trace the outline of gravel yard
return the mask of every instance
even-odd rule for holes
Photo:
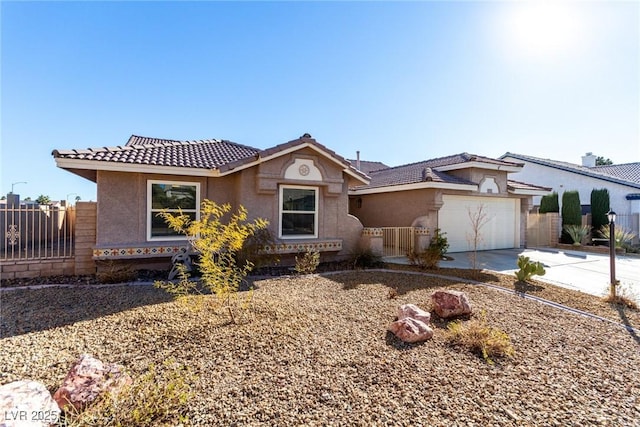
[[[345,425],[470,426],[575,425],[640,426],[640,337],[618,325],[570,313],[527,299],[517,293],[511,277],[483,273],[478,279],[512,289],[508,293],[481,286],[402,272],[350,272],[256,280],[251,320],[239,325],[230,324],[225,314],[208,307],[192,311],[151,286],[78,287],[31,290],[21,289],[1,292],[0,355],[0,384],[26,378],[42,381],[52,392],[62,381],[74,359],[86,352],[104,361],[121,363],[135,376],[144,372],[149,364],[172,358],[191,367],[196,397],[189,402],[187,413],[193,425]],[[446,323],[434,320],[435,334],[433,340],[417,345],[405,345],[385,331],[401,303],[414,303],[428,310],[432,290],[446,288],[466,291],[477,313],[485,311],[488,323],[509,333],[516,357],[487,364],[480,356],[446,343]],[[594,297],[536,282],[522,291],[581,309],[640,329],[639,312],[611,306]],[[467,277],[470,272],[441,270],[435,273]],[[397,296],[390,299],[391,288]]]

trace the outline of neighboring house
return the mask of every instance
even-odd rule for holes
[[[290,258],[296,253],[310,249],[322,252],[322,261],[349,256],[357,247],[363,227],[359,220],[348,213],[348,188],[369,183],[368,177],[356,169],[346,160],[305,134],[299,138],[265,150],[255,148],[224,140],[180,141],[132,136],[124,146],[52,151],[57,166],[97,183],[97,210],[96,243],[93,254],[96,260],[147,258],[166,258],[185,246],[185,238],[171,230],[157,214],[164,209],[175,211],[179,208],[194,218],[198,216],[201,201],[208,199],[220,204],[229,202],[235,211],[241,204],[247,209],[251,218],[266,218],[277,244],[266,249]]]
[[[350,187],[350,212],[361,220],[365,227],[398,227],[421,226],[432,230],[439,228],[445,233],[450,245],[449,252],[469,251],[473,229],[470,218],[482,205],[486,218],[486,224],[479,230],[482,240],[477,249],[519,248],[525,245],[527,215],[532,205],[532,197],[548,194],[551,189],[510,180],[510,175],[520,171],[524,165],[520,163],[489,158],[466,153],[368,172],[371,183]]]
[[[621,222],[625,217],[631,219],[634,215],[640,213],[640,162],[616,165],[600,166],[595,165],[596,156],[589,152],[583,157],[581,165],[508,152],[499,158],[506,161],[515,161],[524,163],[522,170],[512,175],[515,179],[522,180],[550,187],[559,194],[559,202],[562,203],[562,194],[566,191],[578,191],[581,203],[589,213],[591,190],[606,188],[610,196],[610,208],[620,216]],[[639,224],[630,223],[624,225],[637,233]],[[534,201],[535,206],[540,204],[540,198],[536,197]]]

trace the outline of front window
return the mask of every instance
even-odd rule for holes
[[[163,218],[157,214],[164,210],[175,215],[181,213],[187,215],[193,220],[197,219],[199,210],[200,188],[199,183],[187,182],[155,181],[148,181],[147,190],[147,204],[148,208],[147,221],[147,240],[183,240],[187,237],[171,229]]]
[[[318,200],[318,187],[290,186],[280,186],[280,229],[279,238],[304,238],[308,237],[317,238]]]

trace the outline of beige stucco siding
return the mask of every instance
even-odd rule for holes
[[[350,212],[360,220],[365,227],[411,226],[417,218],[425,216],[434,217],[431,226],[435,226],[437,219],[437,211],[441,204],[441,191],[434,189],[424,189],[422,190],[414,190],[353,196],[350,201]],[[361,203],[357,202],[360,197]]]

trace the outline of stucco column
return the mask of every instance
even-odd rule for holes
[[[369,249],[372,253],[376,255],[383,256],[384,252],[383,247],[383,230],[380,228],[364,228],[362,232],[361,241],[361,247],[365,250]]]

